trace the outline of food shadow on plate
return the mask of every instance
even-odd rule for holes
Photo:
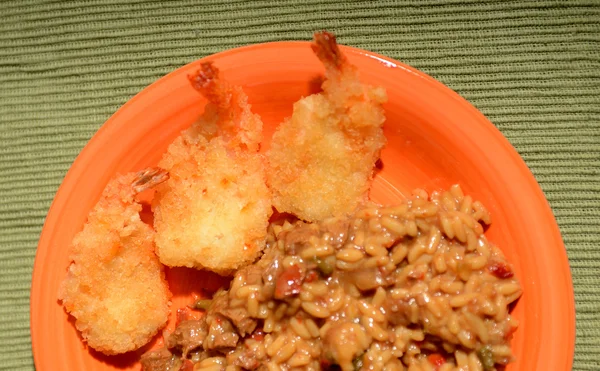
[[[142,207],[142,209],[139,214],[140,215],[140,219],[145,223],[151,226],[153,226],[154,216],[153,218],[153,213],[151,209],[151,203],[143,200],[141,200],[140,203]]]
[[[161,336],[156,336],[146,345],[134,351],[116,355],[107,355],[92,348],[85,342],[81,334],[76,328],[75,324],[76,320],[74,316],[68,315],[68,323],[75,329],[78,338],[91,356],[96,360],[102,363],[117,369],[129,369],[139,363],[139,360],[142,354],[154,347]]]
[[[376,175],[384,169],[384,164],[380,157],[376,162],[374,168],[374,175]]]
[[[309,95],[321,93],[323,91],[322,89],[322,85],[325,80],[325,76],[321,75],[317,75],[313,77],[309,81],[308,85],[309,89]]]
[[[166,267],[165,271],[170,290],[174,298],[183,297],[185,298],[197,296],[202,297],[211,297],[215,292],[221,288],[228,288],[232,277],[225,277],[209,271],[183,267]],[[193,304],[192,298],[189,304]],[[172,308],[173,311],[178,308]]]
[[[159,336],[155,336],[151,342],[140,348],[136,350],[121,354],[117,355],[106,355],[102,353],[97,351],[90,347],[87,347],[90,354],[94,359],[112,367],[118,369],[129,369],[139,364],[140,357],[145,353],[154,347],[158,340]]]
[[[512,314],[516,307],[520,302],[523,296],[521,295],[519,298],[509,304],[508,305],[508,312]]]
[[[199,296],[210,296],[220,288],[227,288],[232,277],[224,277],[209,271],[183,267],[169,267],[165,266],[165,273],[173,298]],[[151,205],[151,196],[148,196],[139,201],[142,206],[140,214],[141,220],[148,225],[153,226],[154,217]]]

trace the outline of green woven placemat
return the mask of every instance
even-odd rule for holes
[[[0,1],[0,369],[34,370],[29,333],[29,289],[36,246],[46,213],[60,182],[77,154],[103,122],[133,95],[164,74],[205,55],[246,44],[280,40],[310,39],[313,30],[326,29],[336,32],[340,42],[388,55],[426,72],[453,88],[490,118],[519,151],[544,189],[563,233],[573,273],[577,314],[577,337],[574,370],[600,370],[600,1],[589,1],[343,1],[312,0],[303,2],[281,1],[145,1],[141,0],[13,1]]]

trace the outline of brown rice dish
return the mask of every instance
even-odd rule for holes
[[[317,370],[321,369],[438,371],[461,370],[500,370],[512,360],[510,340],[519,323],[509,313],[510,305],[520,297],[522,290],[509,264],[498,249],[484,237],[484,225],[490,224],[490,215],[482,204],[463,194],[458,185],[445,192],[428,194],[419,189],[402,204],[392,207],[369,206],[361,209],[349,218],[333,218],[311,224],[299,221],[271,223],[266,251],[259,261],[236,272],[228,290],[220,290],[211,298],[195,302],[196,309],[206,312],[200,319],[185,319],[180,321],[175,331],[165,336],[165,349],[152,351],[142,357],[143,371],[190,370]]]

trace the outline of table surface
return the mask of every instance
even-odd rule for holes
[[[576,302],[577,334],[574,370],[600,370],[600,1],[463,1],[459,0],[359,1],[338,0],[278,1],[207,0],[149,1],[140,0],[16,1],[3,0],[0,9],[0,369],[33,370],[29,322],[29,290],[37,242],[47,212],[58,187],[77,154],[108,117],[135,94],[166,73],[206,55],[247,44],[284,40],[309,40],[314,30],[326,29],[336,33],[340,43],[374,51],[402,61],[433,76],[462,95],[489,118],[513,144],[529,166],[547,196],[562,231],[572,270]]]

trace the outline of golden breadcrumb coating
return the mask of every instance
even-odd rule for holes
[[[366,201],[369,187],[373,176],[374,166],[386,141],[382,128],[385,118],[382,105],[387,99],[384,89],[361,84],[356,68],[350,64],[340,51],[332,34],[321,32],[314,36],[313,49],[326,68],[325,80],[322,86],[323,92],[303,98],[294,104],[292,116],[281,123],[273,136],[268,156],[269,164],[268,183],[273,193],[273,204],[278,211],[292,213],[304,220],[315,221],[351,212],[361,203]]]
[[[240,87],[231,86],[219,78],[218,70],[211,63],[205,63],[197,74],[189,78],[193,86],[209,100],[204,113],[201,118],[172,143],[158,165],[169,172],[171,179],[159,186],[153,203],[154,223],[157,233],[157,253],[162,263],[169,266],[181,266],[203,268],[222,274],[227,274],[240,267],[253,261],[264,248],[268,221],[272,211],[270,192],[266,186],[265,161],[258,152],[262,133],[262,122],[258,116],[252,113],[245,94]]]
[[[75,236],[71,248],[71,263],[66,277],[59,290],[59,298],[68,313],[75,317],[75,325],[89,346],[106,354],[118,354],[137,349],[149,342],[167,322],[171,295],[165,279],[163,268],[154,252],[154,232],[151,227],[141,221],[139,214],[142,207],[135,199],[136,194],[166,179],[166,173],[161,170],[150,169],[145,171],[119,176],[109,182],[100,199],[90,213],[82,231]]]

